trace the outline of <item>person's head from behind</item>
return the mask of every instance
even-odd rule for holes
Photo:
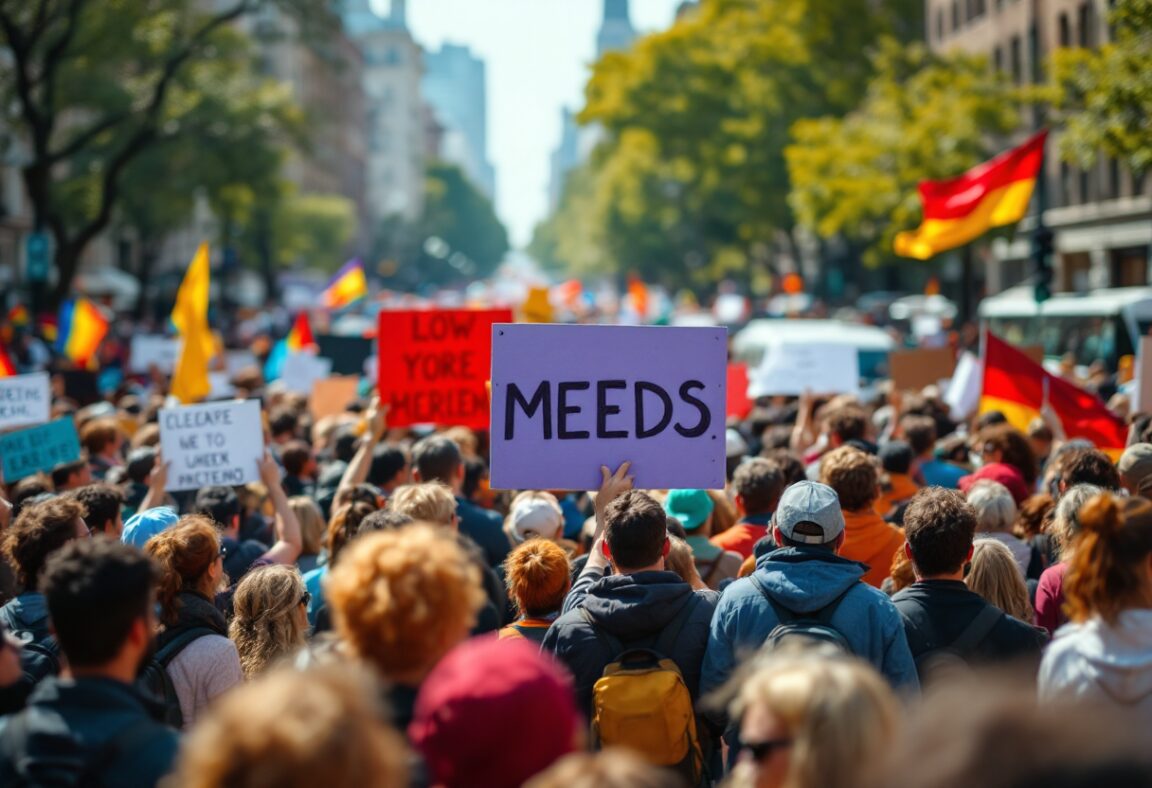
[[[670,549],[665,559],[665,569],[674,573],[695,589],[704,589],[708,586],[703,583],[702,579],[696,566],[693,551],[684,538],[676,534],[674,529],[670,527],[669,532]]]
[[[305,645],[308,625],[307,616],[307,604],[309,600],[302,577],[294,567],[276,565],[261,567],[248,573],[237,586],[233,600],[234,616],[230,625],[229,636],[236,645],[245,675],[250,679],[264,672],[278,660],[287,657]]]
[[[735,493],[735,503],[739,513],[744,516],[757,516],[768,515],[774,512],[787,483],[783,469],[775,461],[762,458],[754,458],[743,461],[735,470],[732,480],[732,487]]]
[[[95,674],[131,681],[151,651],[155,620],[153,611],[158,573],[155,564],[139,550],[109,539],[75,541],[49,556],[40,585],[45,596],[54,634],[74,675]]]
[[[772,520],[774,542],[782,548],[811,548],[835,552],[839,550],[845,539],[845,521],[836,491],[822,483],[803,481],[788,487],[783,493]]]
[[[85,539],[90,535],[84,519],[86,511],[80,501],[62,497],[55,497],[42,502],[25,506],[5,534],[3,540],[4,553],[14,567],[18,584],[26,591],[38,591],[39,578],[49,557],[73,540]]]
[[[519,545],[508,556],[504,564],[507,590],[510,598],[520,615],[529,618],[544,618],[560,610],[570,587],[571,570],[566,552],[551,540],[536,538]]]
[[[381,444],[374,449],[367,480],[388,493],[401,485],[408,484],[411,478],[411,470],[407,452],[401,446],[390,444]]]
[[[317,461],[311,446],[307,442],[300,440],[290,440],[280,449],[280,456],[285,472],[289,476],[305,479],[314,479],[318,471]]]
[[[550,654],[523,640],[478,638],[460,645],[434,668],[422,686],[408,736],[428,766],[433,784],[447,788],[516,788],[580,746],[584,725],[577,710],[570,676]],[[516,747],[507,747],[509,732],[515,732]]]
[[[1068,614],[1072,621],[1083,622],[1096,616],[1114,626],[1123,612],[1130,609],[1152,607],[1152,502],[1142,498],[1120,498],[1106,492],[1089,500],[1080,511],[1081,532],[1069,564],[1065,584]]]
[[[513,545],[520,545],[530,540],[540,538],[550,540],[557,540],[563,538],[564,524],[564,515],[556,496],[549,492],[537,491],[523,491],[513,499],[504,523],[504,531]]]
[[[966,497],[969,504],[975,511],[977,520],[977,531],[983,533],[1011,533],[1013,525],[1017,517],[1018,510],[1011,492],[1004,485],[988,480],[981,480],[971,486]]]
[[[684,788],[684,780],[673,771],[651,765],[633,752],[622,748],[614,748],[592,753],[577,753],[566,756],[525,784],[525,788]]]
[[[977,516],[975,510],[958,492],[937,487],[929,487],[918,492],[909,503],[904,515],[905,551],[912,562],[916,576],[921,579],[959,577],[972,552],[973,541],[977,526]]]
[[[267,788],[313,788],[318,785],[388,788],[407,784],[408,752],[403,737],[384,722],[386,712],[378,707],[381,690],[367,670],[344,664],[316,668],[302,672],[284,667],[222,696],[184,742],[176,769],[175,783],[183,788]]]
[[[820,461],[820,481],[835,490],[839,498],[841,507],[844,512],[858,512],[870,510],[879,493],[879,476],[875,462],[868,454],[853,447],[843,446],[825,455]]]
[[[362,520],[357,530],[357,537],[370,533],[382,531],[395,531],[416,521],[408,515],[390,511],[386,509],[374,511]]]
[[[84,507],[86,512],[84,519],[87,526],[95,533],[99,533],[118,539],[123,530],[123,523],[121,509],[124,499],[123,492],[118,488],[106,483],[96,483],[74,489],[67,496],[79,501]]]
[[[806,468],[802,460],[796,455],[786,449],[776,449],[762,452],[761,457],[774,462],[779,466],[783,475],[785,487],[807,480]]]
[[[824,418],[825,425],[832,447],[839,447],[851,441],[862,441],[867,438],[868,424],[868,418],[866,412],[856,404],[843,404],[830,409]]]
[[[11,516],[13,520],[18,517],[24,506],[39,496],[53,493],[53,486],[49,478],[42,474],[37,474],[25,478],[11,485],[9,499],[12,506]]]
[[[993,539],[978,539],[974,543],[968,571],[965,581],[969,588],[991,604],[1021,621],[1031,622],[1033,615],[1027,586],[1011,551],[1005,544]]]
[[[299,422],[297,415],[291,410],[287,408],[281,408],[271,414],[269,418],[269,430],[273,443],[284,444],[293,440],[297,437]]]
[[[407,485],[397,488],[389,499],[387,507],[390,511],[410,516],[415,520],[426,522],[449,528],[455,528],[457,524],[457,503],[451,489],[441,482],[426,482],[424,483]]]
[[[204,515],[187,515],[175,525],[149,539],[144,549],[158,564],[161,572],[157,592],[157,600],[160,606],[162,623],[172,627],[178,622],[182,603],[179,597],[183,593],[190,593],[210,600],[225,580],[222,561],[220,535],[213,521]]]
[[[326,540],[326,544],[329,566],[335,565],[346,547],[359,533],[359,529],[364,520],[376,510],[366,503],[356,502],[340,506],[333,515],[328,525]]]
[[[148,484],[156,464],[157,450],[149,446],[134,449],[128,453],[125,468],[128,481],[134,484]]]
[[[1024,435],[1009,424],[996,424],[983,430],[979,433],[976,446],[983,464],[1002,463],[1015,467],[1021,474],[1028,489],[1034,489],[1038,470],[1036,458],[1031,446]]]
[[[1048,532],[1048,526],[1055,508],[1055,502],[1050,495],[1043,493],[1030,496],[1019,508],[1017,517],[1013,530],[1018,537],[1029,540],[1038,535]]]
[[[901,419],[900,424],[904,437],[916,458],[922,460],[932,460],[937,436],[937,427],[934,419],[929,416],[917,415],[907,415]]]
[[[656,568],[663,569],[663,563],[669,549],[667,529],[667,515],[659,503],[643,492],[631,490],[616,498],[605,509],[604,551],[618,572],[625,574]]]
[[[301,529],[302,555],[318,555],[324,545],[326,526],[321,510],[312,498],[305,496],[293,496],[289,501],[289,505],[296,517]]]
[[[1152,444],[1141,442],[1129,446],[1121,456],[1117,467],[1123,485],[1131,494],[1152,497]]]
[[[1061,493],[1074,486],[1081,484],[1089,484],[1114,492],[1119,491],[1122,485],[1120,475],[1116,467],[1108,456],[1096,449],[1085,449],[1077,451],[1062,461],[1060,474],[1059,489]]]
[[[412,476],[414,482],[428,482],[437,481],[446,485],[454,492],[460,491],[463,482],[464,470],[463,458],[459,446],[451,439],[442,435],[432,435],[417,442],[412,451]]]
[[[880,447],[879,454],[882,470],[888,474],[908,475],[911,471],[913,461],[915,456],[909,443],[897,440],[887,442]]]
[[[398,530],[369,534],[352,542],[330,574],[326,591],[336,630],[353,655],[372,664],[384,676],[397,683],[416,686],[443,655],[466,638],[485,599],[478,571],[458,544],[453,534],[428,525],[414,524]]]
[[[234,489],[227,486],[208,486],[200,489],[196,494],[191,512],[193,514],[206,516],[216,523],[225,535],[234,539],[238,537],[242,510],[242,505]]]
[[[124,441],[123,433],[117,421],[112,418],[99,418],[86,423],[80,431],[80,443],[90,457],[117,458]]]
[[[1091,499],[1106,491],[1093,485],[1083,484],[1068,489],[1060,498],[1054,510],[1051,526],[1051,531],[1062,561],[1067,561],[1073,553],[1076,541],[1081,532],[1080,513],[1084,505]]]
[[[731,784],[740,788],[845,788],[860,785],[885,765],[889,749],[900,728],[900,708],[889,685],[872,667],[859,660],[843,657],[827,657],[803,650],[782,653],[753,664],[731,706],[731,717],[740,720],[741,751]]]
[[[60,464],[54,467],[51,472],[52,484],[57,493],[74,489],[92,483],[92,477],[90,467],[84,459]]]

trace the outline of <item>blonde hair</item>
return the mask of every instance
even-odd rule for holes
[[[274,662],[295,652],[306,644],[306,623],[302,621],[300,608],[304,598],[305,586],[300,575],[293,567],[274,565],[259,568],[248,573],[237,586],[234,597],[234,615],[228,633],[237,647],[242,668],[247,679],[263,673]]]
[[[723,490],[705,490],[713,504],[711,531],[713,535],[719,534],[733,527],[739,519],[733,502]]]
[[[1028,591],[1012,552],[1006,545],[994,539],[977,539],[973,544],[973,552],[969,572],[965,579],[968,587],[996,607],[1013,617],[1029,623],[1033,622],[1034,612],[1029,601]]]
[[[1017,517],[1018,510],[1011,493],[1003,484],[989,480],[981,480],[972,485],[966,496],[967,502],[975,509],[977,517],[977,532],[995,532],[1012,533],[1014,523]]]
[[[682,539],[669,533],[670,550],[665,559],[665,569],[673,572],[695,589],[700,590],[709,588],[701,579],[691,547]]]
[[[840,788],[862,784],[883,762],[891,743],[896,737],[900,720],[899,706],[890,687],[871,666],[857,659],[838,657],[823,657],[811,651],[779,654],[756,663],[752,674],[747,677],[731,705],[731,717],[740,718],[752,707],[765,707],[783,726],[792,740],[788,773],[785,784],[791,788]],[[733,773],[731,784],[742,788],[755,784],[747,765],[741,764]]]
[[[407,515],[418,521],[422,521],[448,527],[453,526],[457,505],[454,495],[446,485],[438,481],[416,484],[402,485],[394,491],[387,504],[387,509],[394,512]]]
[[[1055,507],[1051,527],[1052,534],[1058,547],[1061,559],[1065,561],[1069,560],[1073,552],[1073,546],[1081,530],[1080,511],[1089,500],[1104,492],[1104,488],[1089,484],[1079,484],[1065,490]]]
[[[462,458],[477,457],[479,450],[479,441],[476,433],[467,427],[459,426],[455,426],[444,431],[443,436],[453,441],[459,449]]]
[[[480,575],[452,534],[425,523],[366,535],[349,545],[339,563],[330,574],[326,590],[336,630],[354,654],[375,664],[387,676],[430,669],[456,642],[452,639],[466,634],[485,600]]]
[[[317,785],[353,785],[365,788],[386,788],[408,784],[408,752],[403,738],[383,721],[382,710],[377,707],[381,691],[367,671],[344,663],[301,672],[284,668],[224,695],[195,728],[182,746],[172,784],[181,788],[267,788],[312,788]]]
[[[317,504],[308,496],[295,496],[289,499],[289,505],[296,517],[301,527],[302,546],[302,555],[315,555],[319,554],[324,543],[326,532],[326,524],[321,511]]]
[[[673,771],[652,766],[630,750],[617,748],[608,749],[594,753],[573,753],[562,758],[547,770],[539,774],[525,784],[524,788],[679,788],[684,783]]]

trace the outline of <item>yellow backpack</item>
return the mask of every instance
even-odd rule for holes
[[[606,747],[625,747],[633,750],[653,765],[675,769],[693,785],[700,784],[703,768],[703,755],[698,735],[692,699],[679,667],[667,657],[700,599],[694,592],[688,601],[650,647],[628,646],[599,627],[585,610],[581,609],[583,617],[615,656],[593,687],[591,730],[593,746],[598,749]]]

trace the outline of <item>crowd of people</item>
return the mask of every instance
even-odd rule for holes
[[[57,396],[53,415],[75,419],[85,458],[3,485],[0,501],[0,786],[234,786],[640,787],[727,785],[793,788],[1152,784],[1152,758],[1139,740],[1152,720],[1152,500],[1152,425],[1133,418],[1130,446],[1116,459],[1040,420],[1022,433],[993,411],[957,424],[931,395],[773,398],[727,429],[728,484],[725,490],[638,490],[629,464],[603,468],[597,491],[493,491],[487,483],[487,435],[462,428],[389,429],[386,408],[373,399],[352,400],[339,415],[313,418],[306,399],[250,377],[242,388],[262,402],[267,448],[251,485],[169,492],[156,419],[164,398],[123,393],[84,407]]]

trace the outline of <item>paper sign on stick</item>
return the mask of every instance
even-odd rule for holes
[[[46,372],[0,378],[0,430],[47,423],[50,417],[51,401],[49,376]]]
[[[344,413],[348,404],[357,399],[359,391],[359,378],[355,376],[342,376],[316,381],[312,390],[310,401],[310,409],[314,419],[318,420],[325,417]]]
[[[285,357],[282,368],[280,381],[289,391],[306,394],[310,393],[315,383],[330,376],[333,364],[330,359],[318,357],[310,353],[292,353]]]
[[[388,423],[390,427],[404,427],[425,422],[485,429],[489,423],[488,400],[484,384],[490,377],[491,355],[491,325],[512,322],[512,311],[506,310],[449,310],[383,311],[379,312],[378,353],[378,382],[381,401],[389,406]]]
[[[69,418],[62,418],[46,424],[0,435],[0,460],[2,464],[4,480],[10,483],[42,471],[50,471],[58,465],[75,461],[81,457],[78,435],[73,420]]]
[[[762,363],[752,374],[749,396],[754,397],[773,395],[799,395],[807,391],[818,394],[856,393],[859,386],[859,357],[856,347],[846,345],[781,342],[767,347]]]
[[[942,380],[951,378],[955,367],[955,359],[953,351],[949,348],[927,348],[892,351],[889,356],[889,370],[894,389],[901,391],[910,390],[919,391],[927,386],[936,385]]]
[[[228,486],[241,485],[259,479],[258,464],[264,452],[264,444],[259,402],[255,400],[212,403],[161,410],[159,415],[161,447],[165,461],[170,463],[167,490],[188,490],[217,485]]]
[[[616,469],[623,461],[631,461],[636,488],[723,488],[725,481],[725,428],[727,337],[725,328],[695,328],[517,324],[494,326],[492,340],[492,379],[491,486],[500,489],[598,489],[601,465]]]
[[[130,372],[142,374],[149,372],[151,367],[155,366],[160,372],[169,374],[173,372],[180,349],[180,340],[161,335],[134,335],[131,340],[130,351]]]

